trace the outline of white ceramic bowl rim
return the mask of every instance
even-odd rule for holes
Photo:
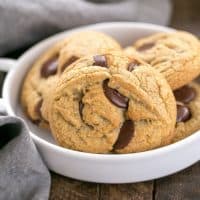
[[[36,135],[32,132],[30,132],[31,137],[40,144],[59,152],[70,154],[72,156],[82,158],[101,160],[101,159],[106,160],[118,161],[124,159],[130,159],[134,157],[138,159],[142,159],[146,157],[154,156],[168,152],[173,151],[179,148],[180,147],[193,143],[193,141],[197,139],[199,132],[197,132],[188,137],[177,142],[166,146],[151,150],[150,150],[143,152],[134,153],[122,154],[99,154],[82,152],[74,150],[64,148],[60,146],[51,143],[43,139]],[[127,26],[133,26],[133,24],[138,27],[145,27],[156,28],[162,30],[174,31],[174,29],[166,28],[158,25],[142,23],[124,22],[108,22],[106,23],[101,23],[93,25],[85,26],[84,25],[84,29],[97,26],[98,27],[103,26],[107,26],[111,27],[112,26],[116,26],[120,23],[121,26],[123,24],[122,23]],[[57,34],[46,39],[38,43],[26,51],[18,60],[19,60],[27,55],[31,51],[47,42],[48,44],[49,40],[53,40],[58,36],[65,33],[66,32],[62,32],[62,33]],[[3,92],[3,99],[8,99],[8,94],[5,89],[8,84],[9,80],[15,75],[15,69],[11,70],[9,74],[8,74],[4,83]],[[13,116],[16,116],[14,112],[10,106],[6,103],[8,101],[5,101],[7,112]],[[81,27],[79,28],[74,29],[71,31],[67,31],[70,32],[76,31],[83,28]]]
[[[82,152],[78,151],[64,148],[60,146],[50,143],[43,139],[37,136],[31,132],[31,136],[40,143],[45,146],[50,147],[55,150],[59,151],[63,153],[71,154],[71,155],[84,158],[85,157],[93,159],[102,159],[117,160],[126,159],[130,158],[135,157],[143,159],[143,158],[151,156],[155,156],[167,152],[169,153],[170,151],[172,152],[182,146],[192,144],[194,140],[198,139],[197,138],[197,134],[199,134],[199,132],[195,133],[188,137],[172,144],[155,149],[142,152],[133,153],[121,154],[101,154]]]

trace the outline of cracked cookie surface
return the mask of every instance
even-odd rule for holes
[[[32,121],[38,125],[49,129],[48,116],[48,108],[49,94],[51,90],[52,86],[54,86],[61,73],[63,68],[63,64],[65,68],[76,60],[80,57],[87,54],[92,53],[101,53],[101,52],[113,49],[121,49],[120,45],[113,39],[109,36],[102,33],[91,31],[84,32],[74,33],[65,38],[54,45],[44,52],[33,65],[28,72],[26,76],[22,87],[21,96],[21,103],[26,113],[30,119]],[[63,59],[66,63],[62,63]]]
[[[159,147],[170,143],[173,137],[176,118],[176,105],[174,97],[170,87],[162,75],[138,58],[134,58],[130,59],[121,53],[108,53],[84,57],[72,64],[69,68],[64,71],[51,94],[49,122],[54,137],[60,145],[66,148],[87,152],[98,153],[106,153],[113,152],[122,153],[139,152]]]
[[[82,32],[74,34],[73,35],[73,36],[69,38],[69,41],[61,51],[60,53],[59,62],[58,73],[62,73],[72,62],[84,56],[92,54],[94,55],[96,54],[100,54],[108,51],[115,50],[121,50],[121,46],[114,39],[109,36],[102,33],[90,31],[85,31],[87,32]]]
[[[143,59],[152,66],[165,76],[170,85],[172,89],[176,89],[188,83],[200,74],[200,56],[199,58],[200,51],[200,44],[197,38],[193,35],[186,32],[179,31],[171,33],[160,33],[149,36],[138,40],[134,43],[132,47],[129,47],[125,49],[126,54],[131,57],[135,55],[135,53],[139,54],[141,57]]]

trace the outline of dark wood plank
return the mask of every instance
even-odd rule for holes
[[[98,184],[83,182],[75,180],[69,179],[71,178],[64,177],[54,173],[51,173],[52,181],[50,195],[50,200],[64,200],[62,199],[71,200],[98,200],[99,196],[99,186]]]
[[[193,33],[199,36],[200,36],[200,1],[198,0],[173,0],[174,8],[171,20],[171,26],[176,28],[185,30]]]
[[[112,185],[104,184],[100,185],[100,200],[152,200],[153,190],[153,182],[147,182],[143,183],[127,184],[118,184]]]
[[[200,198],[200,162],[198,162],[198,163],[187,169],[172,176],[157,180],[155,183],[155,200],[161,200],[159,199],[169,200],[199,200]]]
[[[91,200],[89,199],[96,200],[147,200],[151,200],[152,199],[153,189],[153,182],[149,182],[132,184],[116,184],[112,185],[106,184],[100,184],[88,183],[67,178],[54,173],[51,173],[52,177],[52,181],[50,195],[50,200],[60,200],[64,199],[77,200]]]

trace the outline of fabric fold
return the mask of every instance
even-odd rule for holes
[[[31,199],[31,200],[48,199],[50,186],[50,175],[48,170],[44,164],[28,132],[28,128],[26,126],[23,121],[17,118],[5,116],[1,116],[0,119],[0,183],[0,199],[14,200]]]
[[[61,31],[75,27],[87,24],[110,21],[135,21],[153,23],[164,25],[168,24],[170,17],[171,5],[169,0],[162,1],[160,0],[112,0],[102,1],[92,0],[88,1],[84,0],[50,0],[46,1],[36,0],[31,1],[23,0],[7,0],[5,1],[0,1],[0,54],[1,56],[6,53],[20,48],[28,46],[46,37]]]

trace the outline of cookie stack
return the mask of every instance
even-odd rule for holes
[[[25,112],[31,121],[40,127],[49,128],[58,144],[66,148],[93,153],[128,153],[145,151],[163,146],[184,138],[200,128],[200,98],[199,94],[200,86],[192,80],[200,74],[200,60],[198,56],[200,49],[200,45],[197,37],[185,32],[161,33],[137,40],[132,46],[122,49],[119,43],[109,36],[98,32],[89,31],[74,34],[58,42],[41,56],[30,69],[25,78],[21,92],[21,104]]]

